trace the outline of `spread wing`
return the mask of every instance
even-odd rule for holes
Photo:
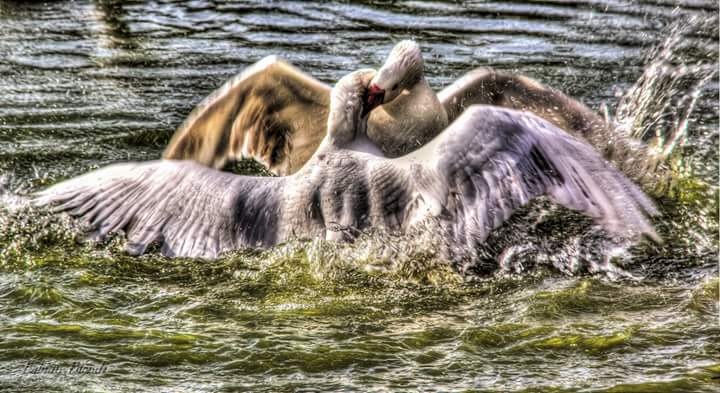
[[[604,159],[585,142],[574,138],[546,121],[528,113],[488,106],[475,106],[468,109],[438,137],[420,150],[398,159],[398,163],[410,170],[417,192],[424,202],[425,210],[443,218],[447,236],[457,245],[472,247],[484,241],[491,231],[503,223],[518,208],[538,196],[546,195],[555,202],[594,218],[608,230],[631,236],[646,234],[660,241],[645,216],[658,214],[653,202],[636,186]]]
[[[316,80],[283,60],[271,56],[260,61],[230,80],[226,84],[202,101],[176,131],[163,155],[167,159],[190,159],[207,166],[221,168],[229,160],[238,160],[242,158],[253,158],[275,173],[285,175],[296,172],[316,150],[326,132],[330,87]]]
[[[633,236],[644,233],[658,239],[646,216],[658,214],[651,200],[588,145],[534,115],[496,107],[475,106],[470,108],[439,136],[416,152],[397,159],[388,159],[349,150],[329,151],[318,156],[308,170],[291,177],[246,177],[218,171],[190,161],[171,160],[113,165],[56,185],[40,194],[35,202],[42,205],[53,204],[57,211],[64,211],[83,220],[94,238],[101,239],[111,232],[125,231],[129,253],[141,255],[152,242],[161,242],[163,255],[214,258],[224,251],[245,247],[269,247],[281,241],[288,232],[301,236],[314,236],[324,232],[329,239],[339,238],[342,228],[334,229],[329,226],[366,228],[370,226],[384,226],[392,230],[408,228],[419,217],[438,216],[448,243],[471,251],[518,208],[537,196],[546,195],[559,204],[591,216],[609,230]]]
[[[133,255],[141,255],[152,242],[162,242],[162,253],[167,256],[214,258],[223,252],[244,247],[269,247],[277,242],[281,195],[285,178],[239,176],[205,167],[190,161],[153,161],[145,163],[133,163],[112,165],[53,186],[39,194],[34,203],[41,205],[53,204],[55,211],[66,211],[72,216],[78,217],[86,224],[92,238],[99,240],[112,232],[124,231],[127,237],[127,251]]]
[[[498,106],[531,112],[564,130],[591,140],[594,134],[605,134],[598,131],[606,127],[603,118],[578,101],[573,99],[558,91],[525,76],[498,71],[487,68],[478,68],[468,73],[440,92],[437,96],[445,108],[450,122],[462,114],[464,110],[472,105],[481,104]]]

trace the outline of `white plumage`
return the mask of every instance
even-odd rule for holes
[[[36,201],[41,205],[50,204],[86,221],[94,237],[101,238],[112,232],[123,230],[128,238],[128,252],[141,255],[151,242],[161,242],[163,255],[214,258],[222,252],[243,247],[269,247],[292,238],[350,239],[359,231],[380,226],[391,231],[406,231],[419,222],[431,222],[430,229],[440,231],[447,247],[469,253],[518,208],[538,196],[546,195],[555,202],[593,217],[608,230],[630,236],[645,234],[658,239],[646,216],[658,214],[652,201],[635,185],[608,163],[586,143],[569,135],[546,121],[531,114],[489,106],[471,106],[444,131],[421,149],[400,158],[390,159],[361,150],[373,149],[365,134],[367,117],[363,116],[363,100],[374,71],[355,71],[339,81],[332,96],[332,102],[327,135],[308,163],[294,175],[283,177],[248,177],[222,172],[188,161],[167,160],[113,165],[56,185],[41,193]]]

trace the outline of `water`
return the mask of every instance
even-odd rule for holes
[[[668,84],[641,83],[643,93],[674,95],[651,104],[631,86],[638,80],[653,81],[649,65],[660,58],[650,49],[671,37],[673,21],[706,23],[682,39],[665,64],[669,67],[717,66],[717,4],[708,1],[629,2],[615,1],[432,3],[409,2],[344,4],[185,2],[0,2],[0,321],[0,391],[386,391],[390,390],[487,391],[720,391],[720,325],[718,263],[718,80],[716,74],[694,91],[685,77]],[[682,174],[658,201],[664,214],[656,223],[666,244],[611,248],[583,219],[541,203],[531,206],[489,240],[485,270],[466,283],[420,241],[380,241],[372,235],[351,246],[313,242],[288,244],[265,252],[241,251],[212,262],[164,259],[154,254],[132,259],[122,254],[120,237],[99,245],[84,243],[70,221],[26,208],[24,194],[113,161],[156,159],[175,128],[198,101],[231,76],[266,55],[278,54],[330,84],[353,68],[379,66],[396,40],[415,37],[424,49],[430,82],[439,89],[476,65],[521,72],[560,89],[629,123],[655,121],[671,128],[683,127],[684,111],[668,112],[688,94],[698,93],[686,125],[685,147],[674,162]],[[526,218],[542,215],[547,218],[529,231]]]

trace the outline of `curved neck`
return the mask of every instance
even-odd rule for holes
[[[409,90],[409,91],[414,92],[429,92],[430,94],[434,94],[434,91],[432,90],[424,76],[420,76],[416,82]]]
[[[423,70],[420,70],[420,72],[416,73],[409,82],[412,83],[412,84],[409,90],[414,90],[418,88],[428,88],[429,90],[429,85],[426,80],[424,74]]]
[[[354,141],[358,140],[367,139],[367,126],[368,116],[361,117],[359,113],[353,113],[348,116],[344,116],[341,118],[330,117],[328,123],[327,133],[322,142],[320,147],[340,149],[341,148],[347,148],[352,145]]]
[[[405,90],[397,97],[393,100],[387,103],[382,105],[382,108],[389,113],[404,113],[412,106],[413,102],[420,100],[429,95],[434,95],[434,91],[430,87],[425,78],[421,76],[413,86]],[[422,117],[420,113],[414,117]]]

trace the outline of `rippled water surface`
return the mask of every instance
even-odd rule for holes
[[[718,263],[718,75],[699,88],[681,164],[683,174],[671,192],[657,199],[664,215],[656,221],[665,245],[644,243],[617,253],[597,249],[580,234],[566,235],[568,228],[588,226],[585,219],[558,213],[542,202],[524,213],[543,211],[544,222],[518,236],[512,222],[489,242],[487,274],[466,283],[421,244],[390,242],[370,236],[354,245],[291,243],[265,252],[241,251],[214,262],[163,259],[155,253],[136,259],[123,255],[121,237],[100,245],[86,243],[66,218],[50,216],[25,206],[28,192],[114,161],[157,159],[174,129],[198,101],[230,77],[266,55],[279,54],[328,84],[358,67],[378,67],[396,41],[415,37],[423,47],[430,81],[438,90],[473,67],[484,66],[524,73],[580,99],[593,108],[617,108],[620,98],[647,69],[650,50],[674,34],[672,24],[704,23],[683,38],[672,65],[717,64],[717,3],[712,1],[572,1],[447,3],[443,2],[372,2],[309,4],[300,2],[246,3],[211,1],[119,2],[112,1],[0,2],[0,391],[180,391],[536,391],[683,392],[720,390],[720,325]],[[617,266],[600,274],[582,266],[590,259],[594,266]]]

